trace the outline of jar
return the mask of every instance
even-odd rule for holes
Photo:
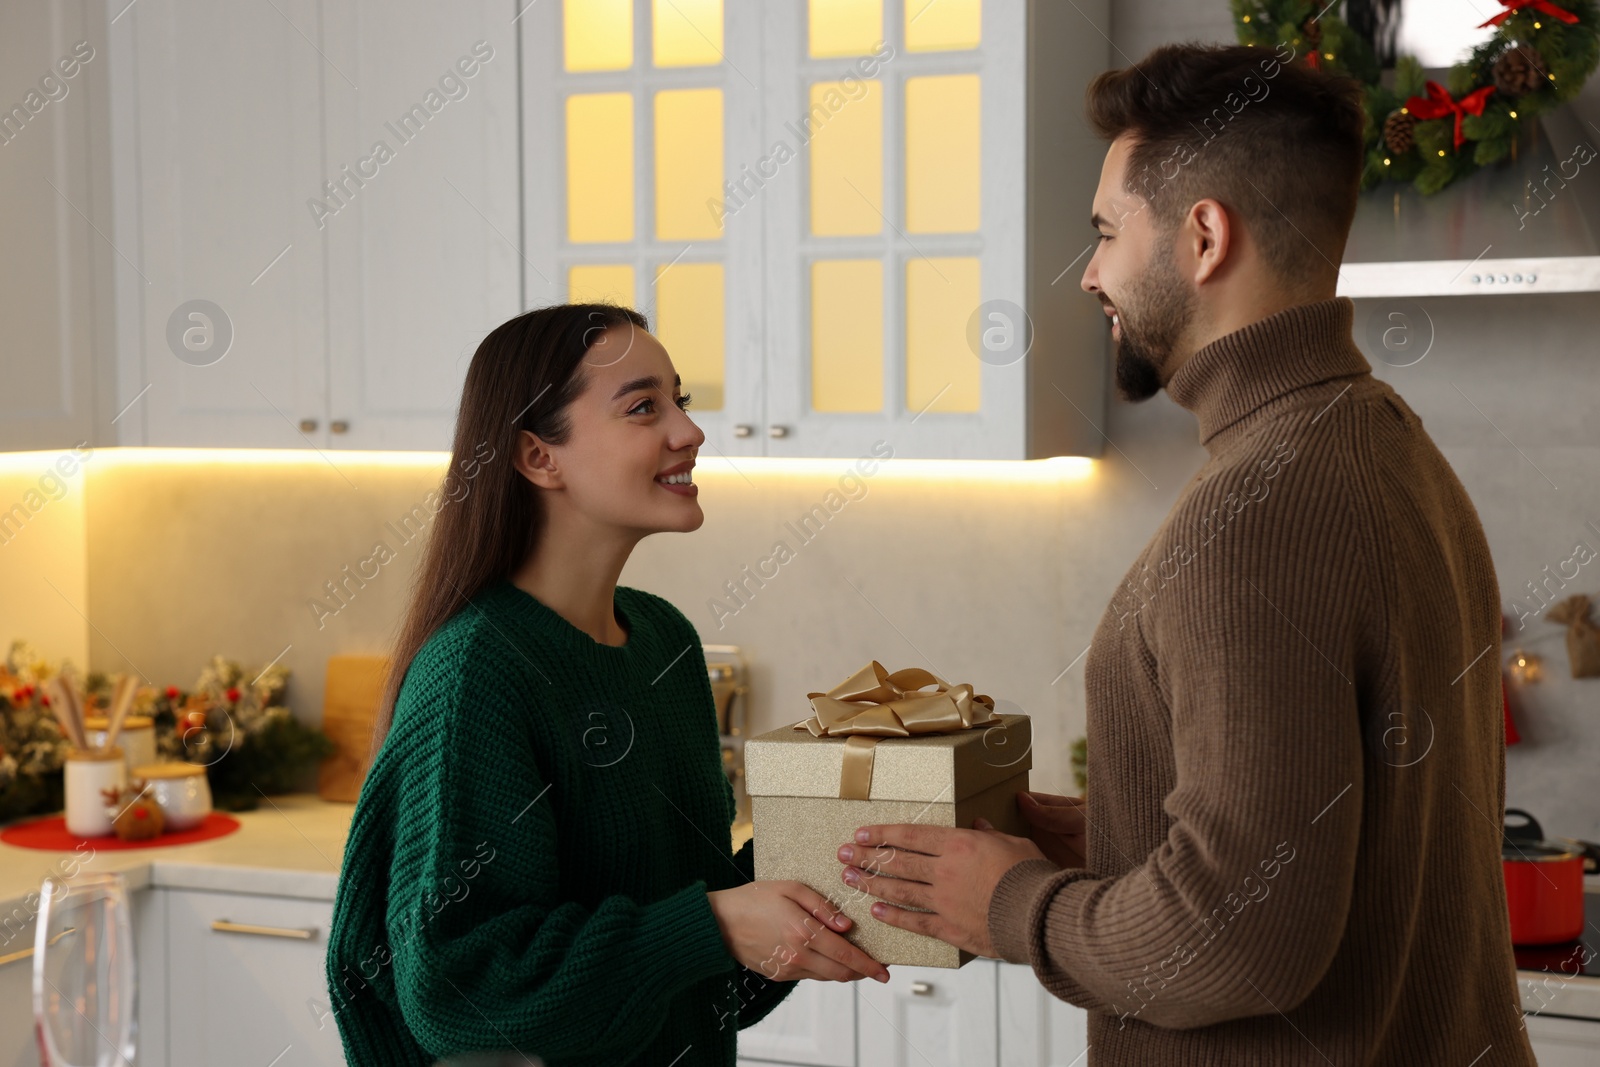
[[[121,747],[86,749],[70,748],[64,764],[65,823],[69,833],[85,838],[107,835],[113,833],[112,814],[107,809],[103,790],[115,789],[120,792],[126,785],[126,767]]]
[[[134,781],[146,781],[149,794],[163,808],[166,831],[180,831],[194,828],[202,823],[212,810],[212,799],[205,766],[181,761],[171,761],[136,766],[132,773]]]
[[[130,773],[135,767],[156,762],[158,758],[153,720],[150,716],[126,715],[117,739],[118,746],[125,752],[124,761]],[[87,738],[94,747],[103,747],[109,727],[109,720],[104,716],[90,716],[83,721]]]

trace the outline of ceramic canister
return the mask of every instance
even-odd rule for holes
[[[153,721],[149,716],[129,715],[124,718],[116,743],[124,752],[124,762],[129,771],[138,766],[155,763],[158,759]],[[89,742],[97,747],[104,745],[109,723],[105,716],[94,716],[83,720]]]
[[[70,750],[64,764],[65,820],[67,831],[79,837],[97,837],[112,833],[112,814],[108,812],[102,790],[123,788],[126,783],[126,768],[121,747],[107,749]]]
[[[179,831],[193,828],[203,822],[212,809],[212,799],[205,766],[181,761],[170,761],[137,766],[131,774],[135,781],[144,780],[148,785],[148,793],[163,809],[166,831]]]

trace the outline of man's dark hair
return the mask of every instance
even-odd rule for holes
[[[1348,76],[1309,69],[1287,44],[1274,51],[1247,46],[1187,43],[1159,46],[1134,66],[1098,75],[1087,90],[1086,115],[1091,126],[1108,141],[1126,133],[1130,139],[1124,187],[1147,200],[1157,232],[1169,234],[1199,199],[1213,198],[1241,218],[1269,264],[1291,290],[1335,276],[1355,210],[1364,155],[1364,112],[1361,85]]]

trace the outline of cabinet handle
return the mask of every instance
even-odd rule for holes
[[[789,436],[789,427],[781,425],[771,425],[769,428],[769,437],[774,438],[783,438]]]
[[[736,424],[733,429],[734,437],[744,438],[752,436],[753,432],[753,426],[749,424]]]
[[[34,953],[34,948],[30,947],[0,957],[0,967],[32,957]],[[72,927],[62,930],[49,940],[48,945],[52,946],[68,935],[76,932],[76,928]]]
[[[349,431],[349,422],[345,420],[335,420],[330,422],[329,427],[330,431],[335,434],[343,434]]]
[[[932,983],[919,980],[912,983],[911,990],[912,994],[918,996],[931,996],[934,992],[934,987]]]
[[[318,420],[310,418],[303,418],[299,423],[299,430],[303,433],[311,433],[316,431],[318,427]]]
[[[212,931],[307,940],[314,938],[318,932],[316,927],[300,928],[289,928],[236,923],[223,919],[212,921],[211,926]]]

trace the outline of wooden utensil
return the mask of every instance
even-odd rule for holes
[[[52,712],[72,746],[80,750],[87,750],[88,746],[85,737],[82,715],[75,702],[76,694],[72,683],[60,675],[46,683],[46,689],[50,696]]]
[[[137,679],[129,674],[122,674],[118,679],[114,687],[105,745],[106,749],[114,746],[128,711],[132,705],[137,688]]]
[[[336,752],[323,763],[319,771],[318,794],[325,800],[351,802],[357,800],[371,760],[373,734],[388,662],[386,657],[369,655],[337,655],[329,658],[326,670],[322,730],[335,743]]]

